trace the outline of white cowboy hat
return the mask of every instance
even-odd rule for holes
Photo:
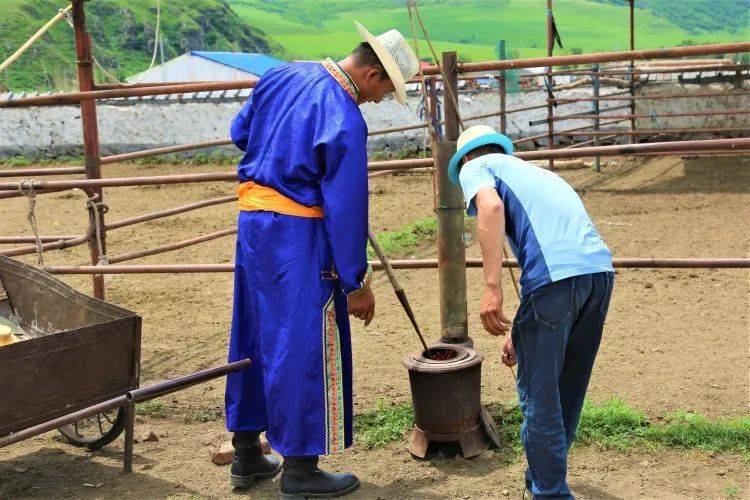
[[[419,70],[419,61],[411,48],[401,33],[394,29],[375,37],[356,20],[355,25],[364,41],[370,44],[379,59],[395,88],[395,95],[398,102],[406,105],[406,87],[405,82],[415,76]]]

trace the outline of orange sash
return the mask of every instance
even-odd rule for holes
[[[291,199],[272,188],[257,184],[252,181],[247,181],[239,185],[237,193],[239,209],[245,211],[269,211],[289,215],[312,218],[323,218],[323,209],[319,206],[313,206],[309,207],[301,204]]]

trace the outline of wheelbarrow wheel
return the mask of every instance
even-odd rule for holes
[[[97,450],[109,444],[117,438],[123,431],[125,427],[125,412],[123,407],[109,410],[83,419],[59,428],[58,431],[72,444],[76,446],[85,447],[91,450]]]

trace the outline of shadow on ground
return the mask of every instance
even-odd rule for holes
[[[62,497],[89,498],[100,498],[104,495],[109,496],[126,496],[135,492],[149,492],[155,496],[164,497],[176,494],[192,495],[197,493],[180,484],[152,477],[142,471],[153,466],[153,461],[138,455],[134,455],[134,473],[124,474],[122,467],[122,452],[114,450],[103,451],[87,454],[81,454],[74,451],[69,453],[60,448],[49,448],[45,447],[31,453],[5,460],[0,460],[0,498],[37,497],[57,498]]]

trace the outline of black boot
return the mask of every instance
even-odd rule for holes
[[[239,488],[248,488],[258,479],[272,477],[278,474],[281,469],[281,464],[278,458],[271,455],[264,455],[259,437],[261,431],[241,431],[233,433],[232,443],[235,449],[230,475],[230,482],[232,486]]]
[[[344,496],[356,490],[359,486],[359,481],[357,477],[351,474],[338,474],[321,471],[318,467],[318,456],[285,457],[281,480],[281,499],[327,498]]]

